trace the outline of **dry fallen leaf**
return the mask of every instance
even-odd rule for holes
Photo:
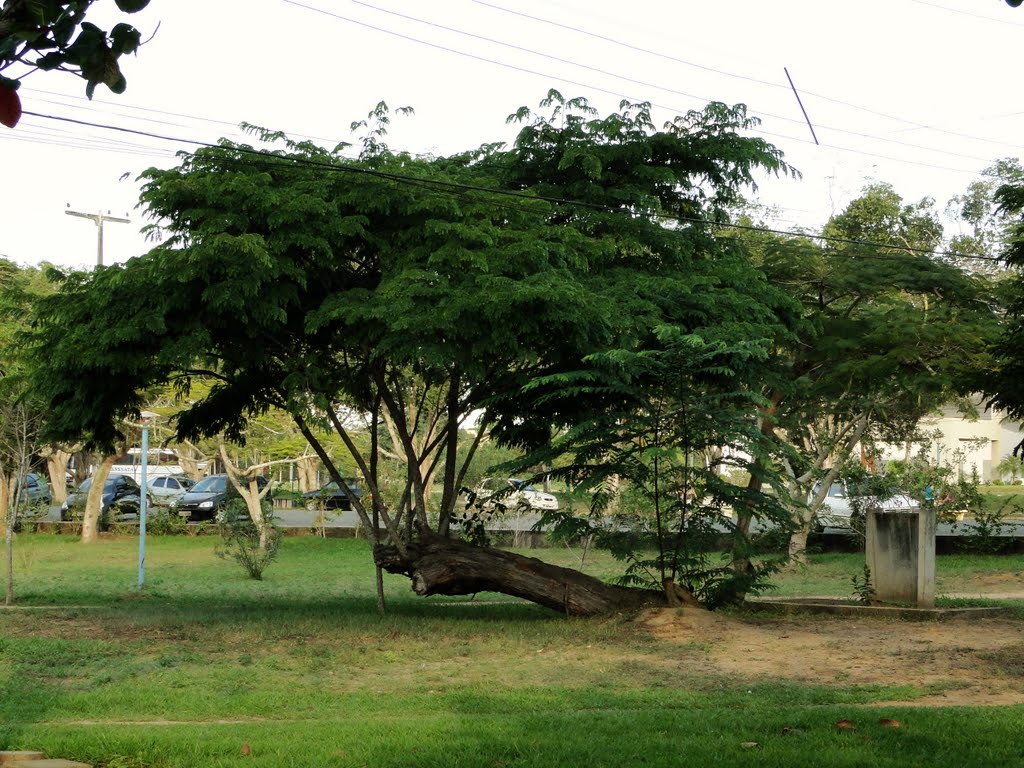
[[[834,725],[836,729],[843,730],[849,730],[851,731],[856,730],[855,726],[853,722],[848,720],[839,720]]]
[[[241,754],[244,756],[250,756],[252,752],[251,748],[248,744],[244,744],[241,749]]]
[[[886,718],[882,718],[879,720],[879,724],[884,727],[896,728],[900,728],[901,724],[899,720]]]

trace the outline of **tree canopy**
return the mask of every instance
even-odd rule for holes
[[[419,158],[391,152],[375,138],[388,112],[379,105],[359,159],[258,131],[281,148],[268,152],[226,141],[185,156],[178,168],[145,172],[143,198],[160,244],[129,263],[69,277],[58,297],[39,306],[36,345],[47,352],[37,389],[53,410],[52,435],[84,437],[99,447],[117,441],[120,422],[138,413],[146,387],[171,381],[187,399],[194,381],[213,382],[208,391],[179,414],[175,427],[182,440],[220,433],[242,440],[246,421],[274,406],[287,411],[330,469],[333,465],[316,436],[320,429],[334,429],[353,453],[373,500],[352,502],[372,532],[380,520],[404,570],[411,573],[428,531],[446,532],[466,468],[460,461],[458,434],[472,412],[499,440],[531,449],[548,443],[554,430],[622,397],[627,390],[615,382],[588,390],[528,386],[586,372],[594,355],[662,348],[665,327],[714,344],[772,344],[785,330],[788,303],[715,228],[757,172],[790,173],[777,149],[741,133],[753,123],[742,108],[715,104],[656,129],[647,104],[623,103],[617,113],[599,118],[586,103],[551,92],[537,114],[522,108],[511,117],[525,124],[513,146],[491,145],[448,157]],[[369,414],[372,437],[386,420],[407,459],[407,479],[397,498],[380,493],[375,443],[361,451],[352,437],[354,414]],[[476,590],[480,584],[456,580],[422,586],[423,591]],[[435,472],[443,479],[440,503],[431,503],[427,479]]]

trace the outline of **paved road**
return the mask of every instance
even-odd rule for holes
[[[275,520],[282,528],[312,528],[316,523],[317,512],[302,509],[277,509],[275,513]],[[540,514],[508,515],[509,516],[495,520],[487,527],[496,530],[530,531],[540,518]],[[327,528],[355,528],[359,526],[358,515],[352,511],[326,511],[323,525]],[[937,537],[954,537],[966,535],[973,524],[970,520],[958,524],[938,523],[937,528]],[[998,535],[1002,537],[1024,538],[1024,519],[1006,522]],[[55,522],[60,520],[59,507],[53,506],[42,520]],[[823,532],[827,534],[838,535],[848,533],[849,529],[826,527]]]

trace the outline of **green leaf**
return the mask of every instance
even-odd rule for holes
[[[52,26],[52,32],[54,41],[57,45],[62,47],[67,45],[71,39],[76,29],[76,24],[73,16],[68,15],[61,18]]]
[[[112,29],[110,34],[111,42],[111,48],[115,54],[130,54],[135,52],[141,43],[141,35],[139,31],[129,24],[119,23]]]
[[[116,94],[121,94],[126,90],[127,84],[126,77],[118,71],[115,76],[111,76],[109,80],[105,82],[110,91]]]
[[[19,39],[12,35],[0,42],[0,61],[5,61],[11,59],[16,52],[19,44]]]
[[[31,19],[39,26],[50,26],[60,17],[63,12],[62,3],[58,0],[26,0],[25,5]]]
[[[138,12],[142,10],[148,6],[150,0],[115,0],[115,3],[122,12],[130,14]]]
[[[41,70],[47,71],[55,69],[65,63],[67,58],[65,54],[59,51],[55,51],[42,56],[34,64]]]

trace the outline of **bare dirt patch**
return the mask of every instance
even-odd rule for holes
[[[715,671],[744,680],[786,680],[824,685],[911,686],[917,693],[903,701],[891,701],[884,704],[906,703],[915,705],[974,706],[1024,703],[1024,675],[1019,674],[1024,662],[1024,622],[993,618],[952,619],[940,622],[912,622],[860,617],[789,616],[769,619],[726,616],[693,609],[665,609],[645,615],[642,620],[653,635],[664,641],[686,643],[699,639],[706,651],[706,663]]]

